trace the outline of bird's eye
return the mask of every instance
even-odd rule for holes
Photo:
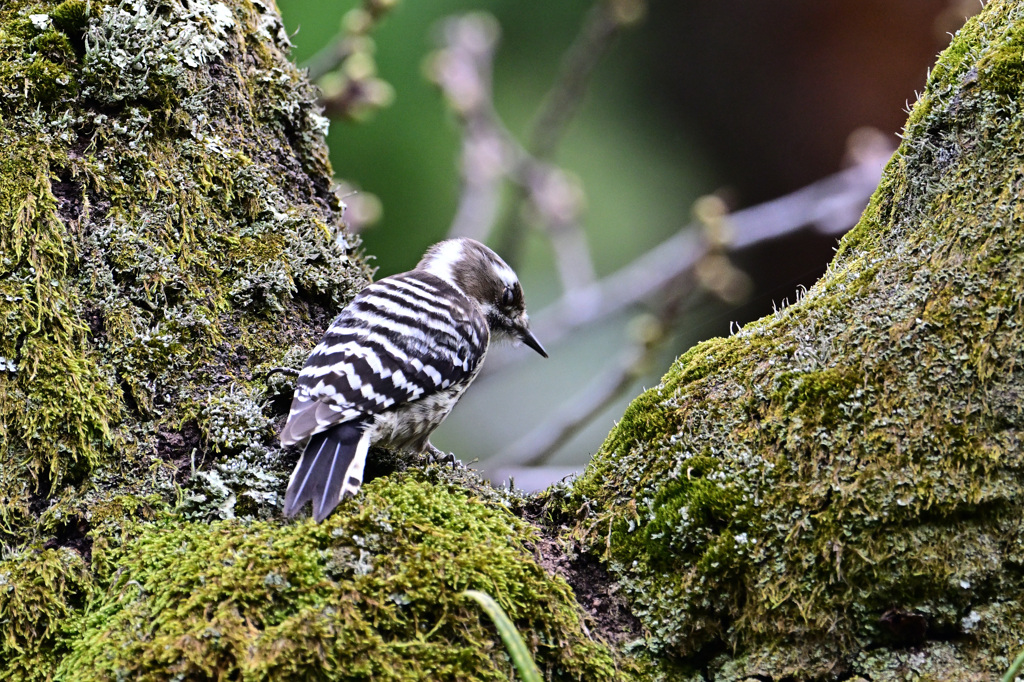
[[[512,287],[506,287],[502,294],[501,303],[502,307],[510,307],[514,300],[514,293]]]

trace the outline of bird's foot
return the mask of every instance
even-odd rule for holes
[[[433,464],[437,463],[450,465],[454,468],[465,468],[465,465],[455,457],[454,453],[445,453],[428,442],[424,454],[424,458],[427,464]]]

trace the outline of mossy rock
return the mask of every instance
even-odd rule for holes
[[[992,1],[960,31],[934,69],[878,190],[857,227],[844,238],[829,271],[800,301],[725,338],[705,342],[679,358],[660,383],[634,402],[573,490],[573,501],[589,512],[574,530],[604,558],[624,589],[664,670],[700,668],[711,679],[994,679],[1024,647],[1024,393],[1024,201],[1024,117],[1019,108],[1024,79],[1024,4]]]
[[[513,670],[488,619],[461,591],[476,588],[494,596],[530,638],[538,661],[550,680],[612,680],[615,668],[609,650],[582,635],[579,610],[566,582],[549,578],[527,547],[538,538],[534,529],[497,503],[491,492],[481,499],[471,491],[482,484],[467,475],[454,485],[435,468],[426,473],[410,473],[371,481],[357,500],[347,502],[325,522],[183,522],[174,514],[135,527],[118,539],[93,546],[93,565],[100,584],[69,655],[64,657],[56,677],[69,680],[124,679],[343,679],[350,680],[421,679],[509,680]]]

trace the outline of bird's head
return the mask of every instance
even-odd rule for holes
[[[449,283],[479,305],[485,314],[493,337],[518,340],[547,358],[548,354],[530,331],[523,292],[516,273],[492,250],[478,241],[467,238],[457,238],[444,241],[430,247],[417,266],[418,270],[426,271]]]

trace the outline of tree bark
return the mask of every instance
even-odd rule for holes
[[[123,2],[16,0],[0,8],[0,641],[0,677],[17,680],[194,679],[509,679],[513,671],[492,625],[461,592],[488,592],[507,611],[549,679],[990,679],[1024,646],[1024,468],[1021,374],[1024,361],[1022,160],[1024,72],[1024,6],[995,0],[962,29],[936,65],[876,195],[823,279],[792,307],[682,355],[658,386],[636,399],[581,479],[528,500],[489,487],[464,470],[412,467],[378,453],[363,491],[321,524],[279,519],[278,504],[296,455],[279,450],[276,439],[291,381],[268,372],[275,366],[298,367],[335,312],[370,275],[333,195],[313,89],[286,59],[288,45],[275,6],[264,0],[127,0]]]
[[[276,366],[299,368],[335,313],[370,276],[357,239],[345,233],[322,138],[327,124],[315,106],[315,90],[287,59],[289,45],[276,8],[269,0],[128,0],[122,2],[17,0],[0,6],[0,259],[0,677],[6,680],[411,678],[508,679],[511,667],[493,627],[461,592],[472,587],[494,596],[520,626],[548,675],[563,679],[607,679],[616,670],[611,649],[588,636],[571,589],[533,560],[538,531],[509,512],[503,497],[464,472],[411,473],[378,479],[324,524],[282,522],[278,505],[297,453],[281,451],[276,438],[291,397],[291,377],[268,373]],[[403,465],[378,458],[368,476]]]
[[[696,666],[710,679],[994,679],[1024,647],[1024,468],[1022,396],[1024,357],[1024,201],[1024,120],[1019,107],[1024,86],[1024,5],[995,1],[966,25],[939,59],[908,121],[902,141],[860,223],[844,239],[825,277],[795,303],[725,339],[706,341],[679,358],[659,386],[635,400],[573,491],[591,512],[574,528],[587,548],[601,552],[643,626],[646,644],[664,671]]]

